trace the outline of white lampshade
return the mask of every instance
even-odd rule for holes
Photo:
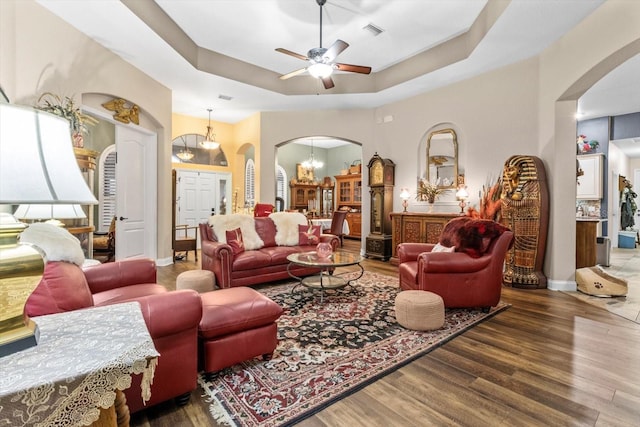
[[[455,195],[457,199],[461,200],[465,200],[470,197],[469,196],[468,191],[467,193],[466,187],[462,186],[458,189],[458,190]]]
[[[86,215],[80,205],[66,205],[62,204],[58,205],[49,204],[51,205],[23,204],[17,208],[14,214],[15,217],[19,219],[79,219],[86,218]]]
[[[69,126],[69,122],[65,119],[49,113],[32,108],[10,104],[0,104],[0,204],[97,204],[98,202],[84,180],[74,155]]]
[[[400,198],[403,200],[408,200],[410,197],[410,193],[408,189],[406,188],[402,188],[400,194]]]

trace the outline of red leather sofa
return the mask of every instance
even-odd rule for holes
[[[30,296],[25,307],[25,312],[31,317],[124,302],[136,301],[140,304],[143,316],[155,346],[160,355],[151,388],[151,399],[146,403],[146,407],[174,398],[179,405],[188,403],[191,391],[197,387],[198,326],[202,315],[202,304],[198,293],[192,290],[168,291],[163,286],[156,283],[156,265],[152,259],[136,259],[103,264],[83,269],[74,264],[57,261],[47,263],[41,282]],[[141,375],[135,375],[131,387],[125,391],[130,413],[146,408],[142,401],[140,385]]]
[[[503,281],[503,267],[506,254],[513,241],[513,233],[507,228],[497,231],[495,237],[475,236],[481,250],[474,249],[466,252],[460,247],[467,245],[472,238],[457,236],[453,239],[444,239],[441,235],[440,242],[446,241],[446,246],[456,246],[456,252],[433,252],[434,244],[422,243],[402,243],[398,245],[399,267],[399,285],[402,290],[423,290],[432,292],[442,297],[445,307],[480,308],[486,311],[491,307],[497,305],[500,300]],[[442,232],[444,236],[447,232],[457,234],[459,225],[470,220],[464,218],[451,220]],[[474,220],[469,226],[477,224],[488,224],[487,220]],[[490,221],[497,230],[502,226]]]
[[[255,230],[264,243],[263,248],[245,251],[234,256],[231,246],[225,243],[218,242],[211,226],[205,223],[200,223],[202,269],[210,270],[215,274],[217,287],[224,288],[240,286],[245,286],[285,279],[290,277],[287,271],[289,263],[286,258],[289,254],[296,253],[314,251],[317,244],[307,245],[279,246],[275,243],[276,225],[270,217],[255,217]],[[291,273],[299,277],[315,274],[320,270],[302,266],[291,266]],[[341,242],[337,236],[330,234],[321,234],[319,242],[329,242],[335,251]]]

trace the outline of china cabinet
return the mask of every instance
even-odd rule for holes
[[[292,183],[290,185],[290,192],[291,198],[290,209],[302,211],[303,210],[308,210],[310,205],[308,201],[316,201],[318,194],[318,190],[321,186],[317,183],[306,184],[300,183]]]
[[[335,176],[336,182],[336,210],[350,210],[346,218],[350,231],[348,237],[361,238],[361,214],[362,188],[362,181],[361,174],[351,174],[347,175],[341,175]]]

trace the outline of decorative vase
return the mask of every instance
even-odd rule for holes
[[[319,258],[328,258],[332,253],[332,248],[330,243],[324,242],[320,242],[316,247],[316,253]]]
[[[73,142],[73,146],[77,148],[83,148],[84,146],[84,138],[81,132],[73,132],[72,137]]]
[[[432,213],[433,211],[434,206],[434,202],[429,201],[428,204],[429,202],[428,207],[429,205],[428,209],[428,213]]]

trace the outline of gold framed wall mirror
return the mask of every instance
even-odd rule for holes
[[[427,164],[426,177],[429,182],[436,184],[442,188],[456,188],[457,184],[458,170],[458,146],[456,132],[452,129],[443,129],[429,133],[427,144]]]

